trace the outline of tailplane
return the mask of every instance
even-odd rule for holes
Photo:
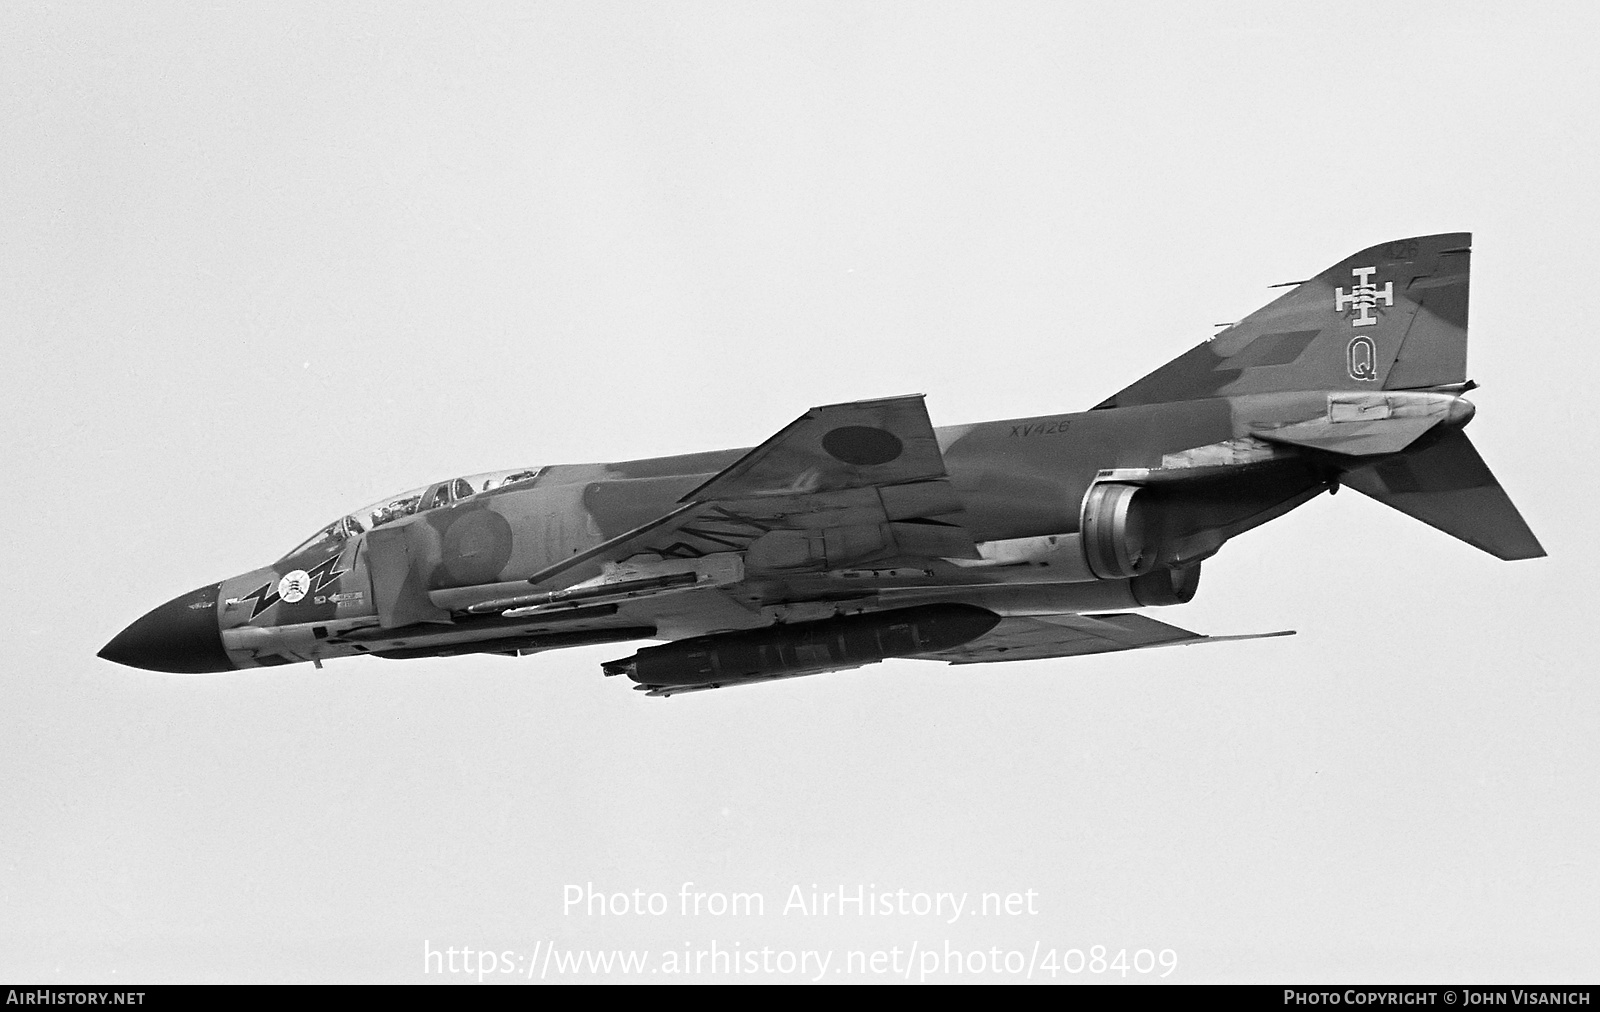
[[[1437,440],[1425,441],[1413,450],[1345,471],[1340,478],[1344,484],[1505,561],[1544,557],[1546,552],[1463,431],[1449,427]]]
[[[1281,297],[1097,405],[1101,409],[1258,393],[1300,390],[1401,390],[1452,386],[1465,382],[1471,234],[1450,233],[1391,241],[1362,251],[1294,287]]]

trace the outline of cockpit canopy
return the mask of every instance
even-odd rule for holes
[[[286,557],[296,556],[316,547],[323,542],[341,542],[393,521],[455,502],[477,494],[514,484],[534,481],[545,468],[523,468],[482,473],[445,480],[382,499],[371,505],[344,516],[323,528],[289,553]]]

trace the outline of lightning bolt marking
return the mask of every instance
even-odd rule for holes
[[[280,598],[275,588],[275,583],[270,582],[239,598],[241,602],[254,599],[255,603],[248,620],[252,621],[263,612],[278,602]]]
[[[315,581],[311,593],[318,593],[349,571],[352,567],[348,565],[337,569],[339,563],[347,553],[342,552],[331,557],[318,565],[307,573]]]
[[[347,565],[339,569],[339,564],[348,553],[342,552],[328,558],[307,572],[307,576],[314,582],[310,593],[316,593],[321,591],[351,570],[352,566]],[[281,598],[277,590],[277,582],[273,581],[262,585],[251,592],[240,597],[241,602],[255,600],[248,620],[253,621],[272,606],[280,602]]]

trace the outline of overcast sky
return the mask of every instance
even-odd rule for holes
[[[1593,981],[1600,972],[1599,694],[1595,657],[1597,154],[1596,12],[1592,4],[583,4],[8,4],[0,12],[0,457],[14,489],[0,615],[0,977],[38,981],[462,981],[425,968],[424,944],[538,956],[545,949],[802,949],[851,950],[1174,950],[1177,981]],[[813,405],[922,391],[936,425],[1083,409],[1319,270],[1376,242],[1442,231],[1474,232],[1470,373],[1481,385],[1471,435],[1551,555],[1507,565],[1350,491],[1239,538],[1207,565],[1197,601],[1153,616],[1212,635],[1298,628],[1295,638],[956,669],[918,661],[659,701],[599,674],[617,645],[523,658],[366,659],[187,678],[134,671],[93,656],[126,623],[177,594],[269,562],[340,513],[397,490],[476,470],[754,445]],[[983,918],[808,916],[782,911],[793,888],[1035,895],[1033,913]],[[567,885],[668,896],[667,914],[590,917],[562,908]],[[694,891],[761,893],[764,917],[682,916],[684,882]]]

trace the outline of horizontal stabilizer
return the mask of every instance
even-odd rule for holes
[[[1341,480],[1350,487],[1505,561],[1544,557],[1546,552],[1463,431],[1454,428],[1433,444],[1385,461],[1345,471]]]

